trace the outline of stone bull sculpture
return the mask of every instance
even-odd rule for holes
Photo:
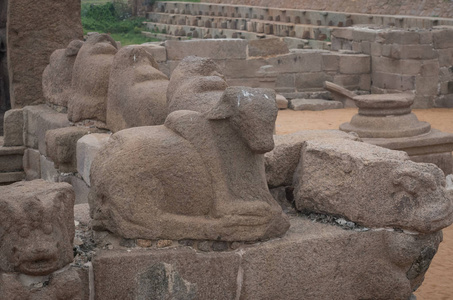
[[[263,154],[273,149],[274,145],[272,133],[278,109],[275,100],[275,93],[269,90],[240,87],[231,87],[226,89],[219,103],[209,111],[202,113],[191,111],[177,111],[170,114],[162,126],[130,128],[114,134],[107,144],[100,150],[91,167],[91,189],[89,201],[94,230],[107,230],[126,238],[159,239],[199,239],[233,241],[254,241],[283,235],[289,227],[289,222],[269,192],[265,176]]]

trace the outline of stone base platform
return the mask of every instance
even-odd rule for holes
[[[156,243],[145,243],[148,248],[137,247],[136,243],[143,246],[143,240],[131,241],[122,244],[131,247],[110,246],[98,251],[93,258],[95,285],[95,299],[217,299],[267,299],[277,300],[306,299],[409,299],[414,291],[420,284],[441,239],[441,233],[426,235],[417,235],[381,229],[368,230],[355,228],[347,230],[337,226],[313,221],[303,216],[291,216],[291,229],[283,238],[252,244],[245,243],[223,248],[224,251],[212,251],[213,246],[204,252],[193,248],[190,241],[169,243],[170,247],[162,248],[156,247]]]
[[[431,131],[427,134],[412,137],[394,138],[363,138],[362,140],[365,142],[393,150],[406,151],[412,160],[418,162],[433,163],[443,170],[446,175],[453,173],[453,160],[452,156],[453,146],[453,134],[440,131],[432,128]]]

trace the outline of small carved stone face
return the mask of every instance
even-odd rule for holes
[[[0,199],[0,215],[5,216],[1,221],[0,244],[0,271],[17,272],[34,276],[40,276],[49,274],[61,268],[73,260],[72,249],[72,242],[74,229],[73,221],[67,219],[68,213],[67,208],[71,212],[73,208],[67,207],[74,200],[64,192],[54,191],[46,194],[30,196],[16,202]]]

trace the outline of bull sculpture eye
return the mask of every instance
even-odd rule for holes
[[[30,234],[30,228],[27,226],[23,226],[19,231],[19,233],[18,231],[20,237],[24,238],[28,238]]]
[[[52,224],[50,223],[45,223],[44,225],[43,223],[42,229],[44,233],[48,235],[52,233],[53,229]]]

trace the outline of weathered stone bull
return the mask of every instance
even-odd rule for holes
[[[265,178],[263,155],[274,147],[272,134],[278,109],[275,100],[275,93],[269,90],[240,87],[231,87],[226,89],[219,103],[212,109],[204,113],[189,111],[176,111],[168,116],[163,126],[130,128],[116,133],[97,155],[91,167],[91,191],[89,200],[94,229],[107,230],[126,238],[163,239],[200,239],[234,241],[258,240],[284,235],[290,224],[269,192]]]

